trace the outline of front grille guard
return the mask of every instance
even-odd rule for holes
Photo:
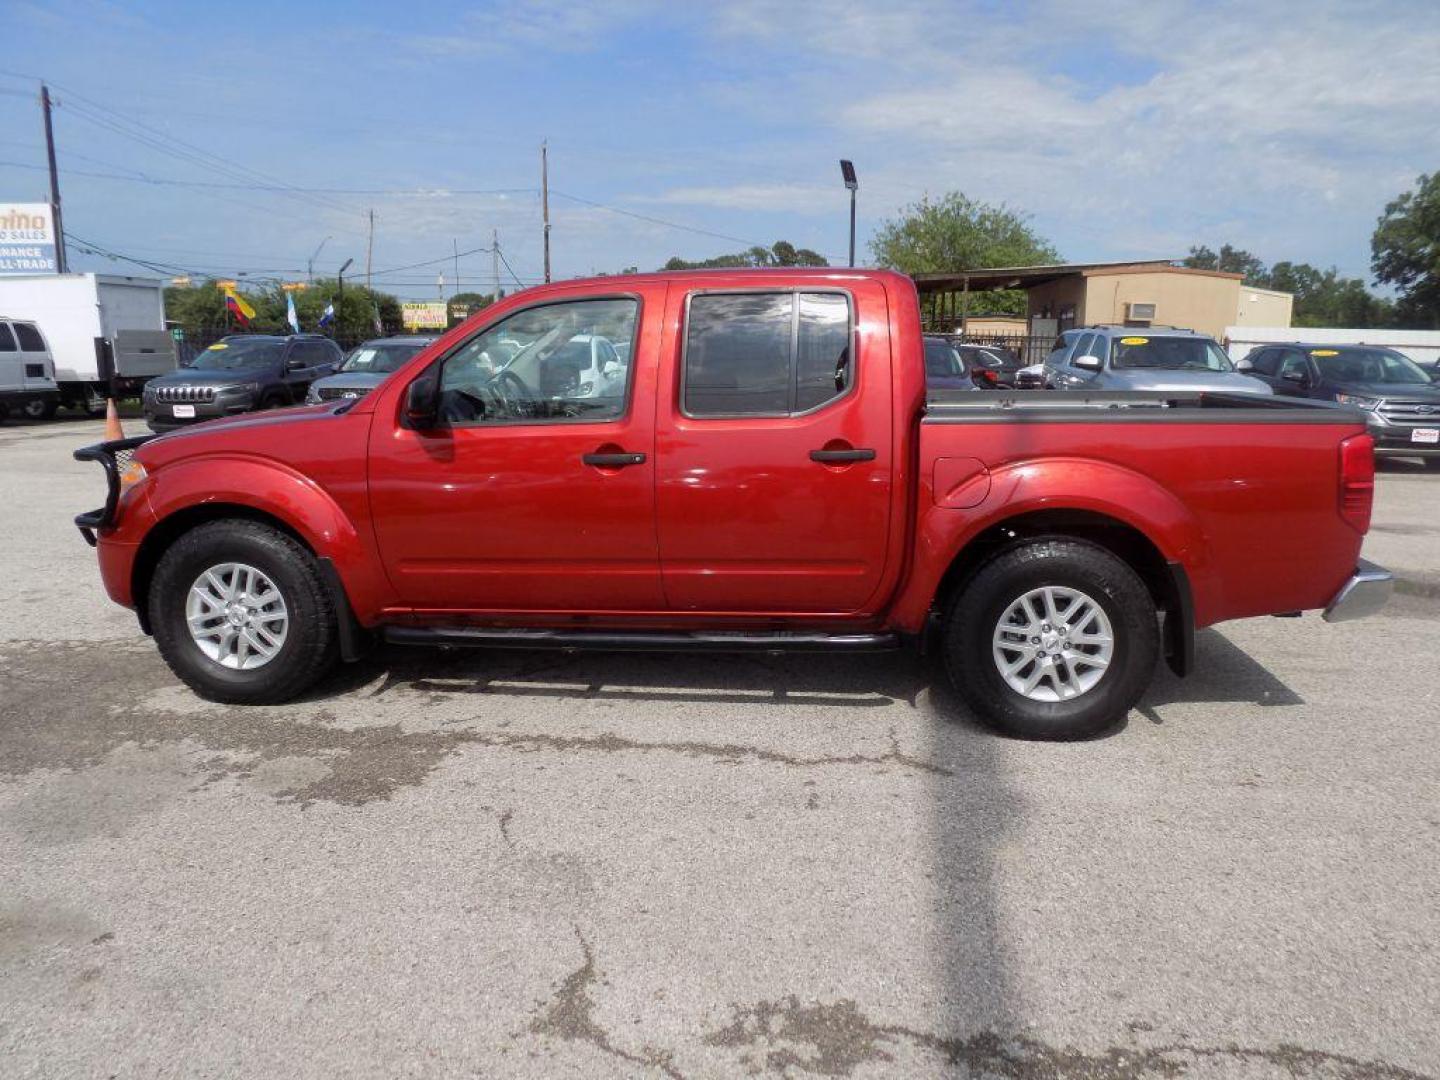
[[[99,443],[76,450],[73,455],[77,461],[98,461],[105,470],[108,488],[104,507],[75,516],[75,523],[82,536],[91,547],[97,546],[96,533],[114,524],[115,514],[121,491],[121,476],[135,449],[156,436],[146,435]]]

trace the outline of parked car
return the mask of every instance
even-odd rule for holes
[[[1244,392],[1268,395],[1272,391],[1264,382],[1236,372],[1226,352],[1211,337],[1188,330],[1167,328],[1140,328],[1120,326],[1094,326],[1063,332],[1045,362],[1047,385],[1055,389]]]
[[[976,388],[968,366],[955,345],[947,338],[936,335],[925,335],[923,342],[926,386],[930,389],[947,390],[972,390]]]
[[[1423,458],[1428,468],[1440,468],[1440,372],[1430,374],[1398,351],[1383,347],[1295,343],[1257,348],[1241,361],[1238,368],[1268,383],[1277,394],[1334,401],[1362,410],[1378,456]]]
[[[1045,363],[1027,365],[1017,370],[1014,377],[1014,384],[1016,389],[1044,389],[1048,388]]]
[[[199,353],[190,366],[150,380],[144,386],[142,401],[147,425],[155,432],[168,431],[209,419],[302,403],[312,382],[333,373],[342,361],[341,351],[332,339],[316,334],[282,336],[249,334],[228,336]]]
[[[890,649],[931,635],[960,693],[976,714],[1010,734],[1044,738],[1083,737],[1118,721],[1146,690],[1161,652],[1181,675],[1193,665],[1195,629],[1228,619],[1322,608],[1330,622],[1371,614],[1387,601],[1391,575],[1359,559],[1374,492],[1372,444],[1359,411],[1317,402],[1250,395],[928,395],[918,296],[912,279],[892,272],[788,269],[604,277],[531,288],[490,306],[454,348],[420,353],[366,397],[300,410],[227,418],[178,435],[117,440],[76,451],[106,466],[105,506],[78,517],[112,600],[133,608],[174,673],[206,699],[247,704],[287,701],[313,683],[339,658],[359,660],[372,638],[418,645],[739,651]],[[598,398],[550,369],[580,335],[634,342],[623,385]],[[521,350],[491,375],[474,360],[507,338]],[[1256,539],[1303,537],[1304,558],[1290,545]]]
[[[389,375],[437,338],[432,335],[413,335],[373,339],[358,346],[347,355],[336,373],[317,380],[310,385],[305,402],[310,405],[333,399],[351,399],[361,397],[375,388]]]
[[[58,409],[60,399],[53,360],[45,338],[38,327],[28,320],[0,317],[0,419],[11,413],[29,419],[50,419]]]
[[[1008,349],[1001,346],[962,342],[955,345],[962,359],[969,368],[976,386],[981,389],[1007,389],[1016,388],[1016,378],[1021,368],[1025,366],[1018,356]]]

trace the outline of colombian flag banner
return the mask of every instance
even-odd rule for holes
[[[248,326],[250,322],[255,316],[255,311],[248,303],[236,290],[234,283],[226,282],[221,285],[224,292],[227,309],[244,325]]]

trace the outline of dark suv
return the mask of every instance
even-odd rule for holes
[[[1336,401],[1364,411],[1369,434],[1375,439],[1375,456],[1424,458],[1428,468],[1440,468],[1440,387],[1434,382],[1440,375],[1432,375],[1399,352],[1385,347],[1294,343],[1259,347],[1240,361],[1239,369],[1268,383],[1276,394]]]
[[[200,353],[189,366],[148,381],[143,392],[144,417],[152,431],[168,431],[208,419],[263,409],[272,409],[303,402],[311,382],[335,372],[343,357],[334,340],[315,334],[284,336],[250,334],[227,336]]]

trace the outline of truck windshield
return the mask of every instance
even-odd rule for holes
[[[1348,348],[1331,349],[1318,348],[1309,351],[1323,378],[1329,381],[1401,384],[1430,384],[1431,379],[1420,367],[1404,355],[1389,350]]]
[[[1226,353],[1214,342],[1204,338],[1134,335],[1116,339],[1113,343],[1112,368],[1145,369],[1231,371],[1233,368]]]
[[[340,370],[349,373],[389,373],[395,371],[425,346],[417,344],[393,344],[375,345],[367,344],[358,347],[349,354]]]
[[[192,366],[197,369],[208,370],[237,370],[278,366],[283,354],[283,344],[275,341],[231,341],[216,343],[199,354],[195,359]]]

